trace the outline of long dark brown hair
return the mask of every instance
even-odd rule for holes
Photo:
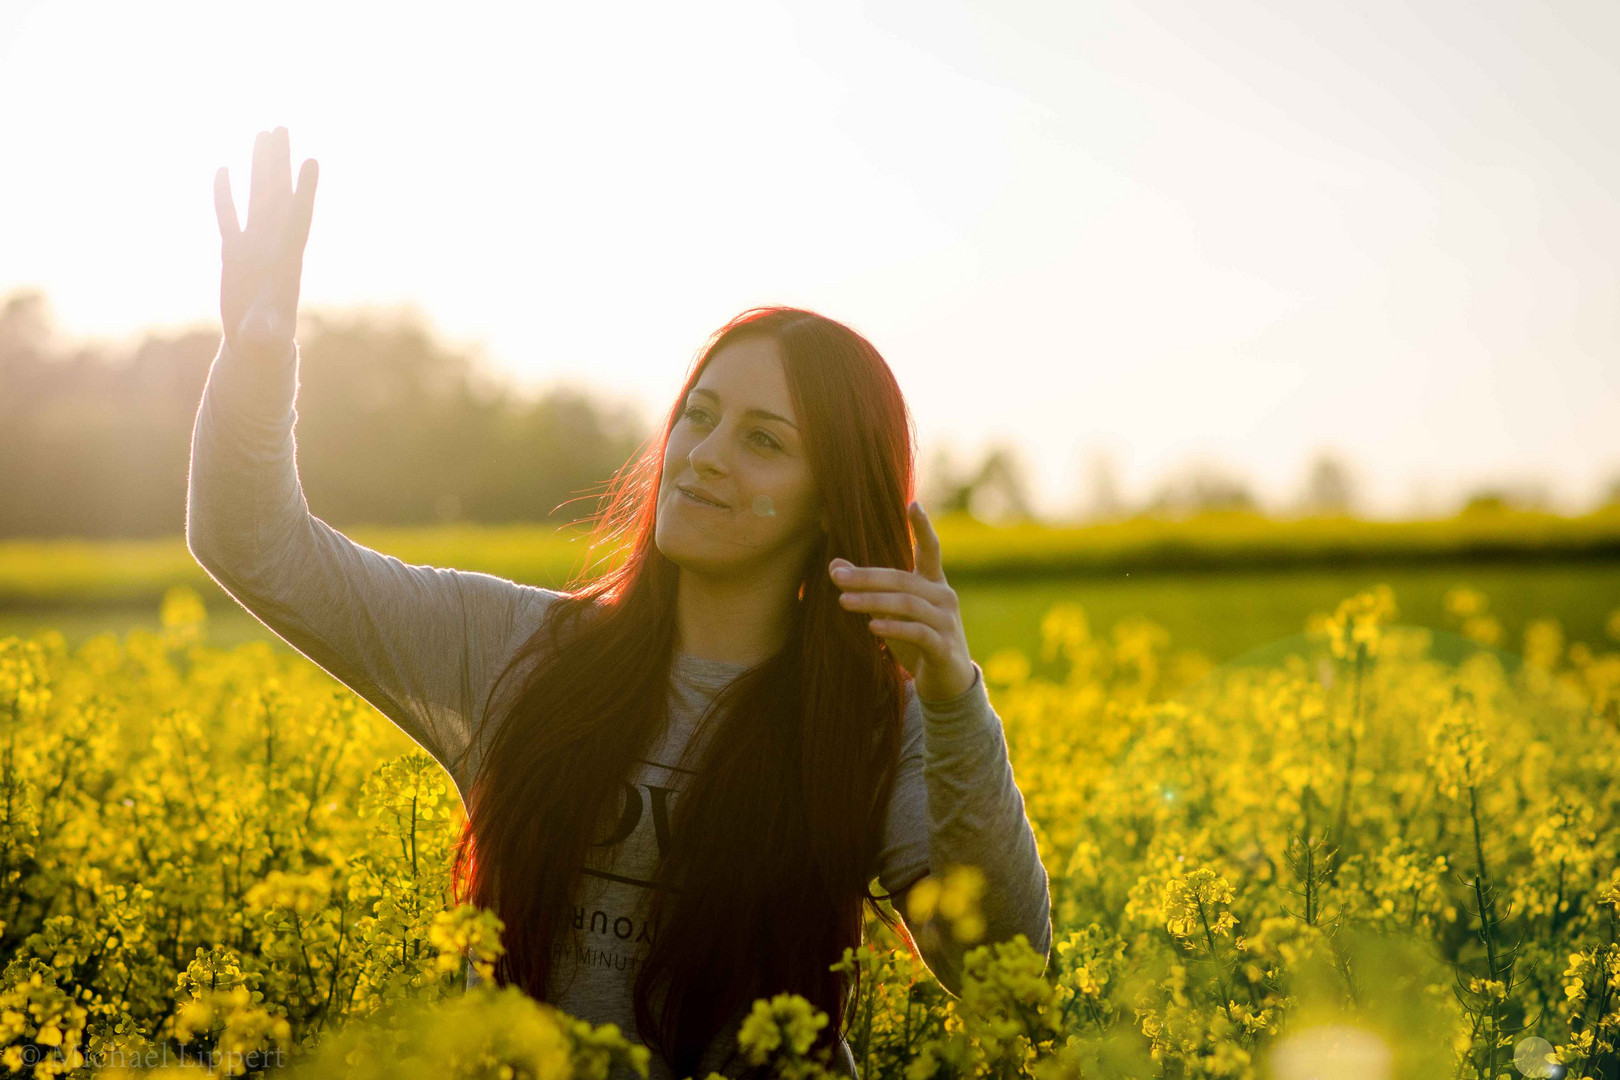
[[[615,475],[594,525],[593,543],[624,554],[618,567],[593,575],[583,570],[501,675],[532,663],[513,705],[499,723],[474,782],[454,864],[457,899],[493,909],[506,925],[496,979],[545,1001],[556,936],[566,934],[580,877],[595,837],[610,835],[624,786],[666,722],[678,567],[654,545],[656,509],[666,445],[690,391],[719,347],[744,338],[773,338],[780,352],[808,459],[830,526],[805,562],[790,633],[778,653],[749,668],[717,695],[703,723],[717,725],[675,806],[650,914],[656,933],[633,989],[642,1041],[668,1061],[677,1079],[692,1075],[708,1042],[756,998],[797,992],[830,1017],[816,1044],[833,1048],[861,985],[828,967],[860,942],[867,905],[914,950],[908,934],[878,906],[867,877],[880,844],[884,813],[895,782],[909,676],[869,630],[864,614],[843,610],[826,567],[838,555],[862,566],[915,569],[907,506],[914,496],[915,435],[908,409],[888,365],[866,338],[839,322],[796,307],[761,307],[745,311],[711,335],[696,357],[661,433]]]

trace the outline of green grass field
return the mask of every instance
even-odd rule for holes
[[[1395,622],[1454,631],[1441,603],[1447,590],[1463,584],[1484,593],[1504,630],[1503,650],[1521,652],[1523,626],[1532,618],[1556,616],[1570,640],[1597,645],[1606,641],[1605,620],[1620,604],[1620,562],[1579,562],[1561,563],[1455,563],[1412,567],[1316,568],[1147,575],[1101,579],[1091,577],[959,587],[969,639],[977,656],[1002,644],[1020,648],[1034,659],[1039,647],[1039,617],[1055,602],[1081,604],[1095,633],[1108,631],[1120,618],[1144,615],[1168,629],[1173,647],[1196,649],[1219,663],[1304,632],[1306,618],[1314,612],[1332,612],[1339,600],[1373,584],[1385,582],[1393,589],[1399,610]]]
[[[1526,621],[1548,615],[1559,619],[1569,639],[1597,646],[1606,641],[1605,620],[1620,604],[1620,561],[1583,560],[1571,562],[1463,562],[1407,567],[1311,568],[1072,576],[1042,580],[972,581],[956,584],[972,649],[978,659],[1003,646],[1018,647],[1038,663],[1041,617],[1054,603],[1077,603],[1084,609],[1094,633],[1107,633],[1122,617],[1145,616],[1167,629],[1173,648],[1195,648],[1219,663],[1304,631],[1306,618],[1315,611],[1330,612],[1340,599],[1379,581],[1391,585],[1399,607],[1398,622],[1449,630],[1441,599],[1452,586],[1468,585],[1484,593],[1506,633],[1501,648],[1518,653]],[[123,633],[136,626],[157,629],[158,604],[145,602],[92,606],[32,606],[24,610],[0,610],[0,637],[54,627],[72,644],[102,632]],[[210,608],[210,641],[219,645],[278,638],[204,577],[198,587]]]
[[[1037,660],[1040,618],[1054,603],[1080,603],[1095,633],[1107,633],[1121,617],[1145,616],[1169,630],[1172,647],[1197,649],[1218,663],[1303,632],[1306,617],[1375,582],[1391,585],[1399,608],[1397,621],[1447,630],[1441,598],[1452,587],[1466,584],[1484,593],[1504,631],[1501,648],[1517,653],[1528,619],[1555,616],[1571,641],[1603,644],[1607,617],[1620,605],[1620,504],[1578,518],[1516,511],[1464,513],[1446,520],[1387,522],[1334,518],[1281,521],[1245,513],[1215,513],[1180,521],[1142,518],[1081,528],[993,527],[960,516],[937,520],[948,576],[962,598],[970,644],[979,658],[1003,646],[1016,646]],[[215,644],[276,638],[221,591],[178,538],[95,543],[71,540],[0,542],[0,636],[53,627],[74,643],[100,632],[155,626],[162,593],[174,584],[195,587],[209,606]],[[454,526],[437,528],[344,530],[356,541],[412,562],[481,571],[558,588],[592,559],[582,532],[538,526]]]
[[[1179,521],[1148,517],[1080,527],[1053,527],[1034,524],[992,526],[959,514],[933,520],[941,538],[947,574],[962,584],[1192,572],[1343,567],[1433,566],[1452,563],[1589,561],[1620,563],[1620,502],[1574,518],[1517,510],[1465,512],[1447,519],[1392,522],[1333,517],[1281,520],[1246,512],[1210,512]],[[178,536],[157,539],[101,542],[68,539],[0,541],[0,611],[32,607],[154,605],[168,587],[182,583],[205,589],[212,584]],[[555,587],[611,554],[589,552],[582,527],[456,525],[413,528],[346,527],[343,532],[355,541],[410,562],[483,571],[519,581]]]

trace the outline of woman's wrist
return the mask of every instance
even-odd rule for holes
[[[986,717],[994,718],[994,711],[989,701],[982,671],[976,661],[972,663],[974,674],[972,681],[966,689],[948,699],[932,701],[919,697],[919,702],[930,741],[948,739],[975,734],[986,726]]]

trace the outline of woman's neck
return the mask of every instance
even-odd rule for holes
[[[790,582],[761,577],[746,580],[705,577],[682,568],[677,586],[675,651],[699,658],[754,665],[777,652],[785,644],[795,612],[797,580]]]

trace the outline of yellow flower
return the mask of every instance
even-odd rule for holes
[[[1382,628],[1397,612],[1392,589],[1386,584],[1379,584],[1340,602],[1333,615],[1321,626],[1326,633],[1334,656],[1343,659],[1355,659],[1359,654],[1370,657],[1378,654],[1382,638]]]
[[[739,1027],[738,1043],[752,1065],[762,1065],[785,1046],[792,1057],[799,1058],[806,1054],[821,1028],[829,1022],[827,1015],[814,1007],[800,995],[782,993],[768,999],[758,999],[753,1003],[752,1010]]]
[[[1206,931],[1220,936],[1235,927],[1236,921],[1226,906],[1234,900],[1233,888],[1226,880],[1207,867],[1197,867],[1182,878],[1172,880],[1167,887],[1163,908],[1166,925],[1170,933],[1182,939],[1196,935],[1201,941]]]
[[[980,909],[980,900],[987,884],[982,869],[971,865],[950,866],[942,878],[929,874],[918,881],[909,891],[906,913],[909,919],[919,923],[927,921],[937,913],[948,921],[952,933],[957,941],[971,944],[982,939],[986,928]]]
[[[51,698],[45,653],[38,641],[9,637],[0,640],[0,719],[6,719],[7,711],[13,711],[19,719],[42,715]]]
[[[1082,607],[1072,602],[1064,602],[1050,607],[1041,621],[1042,658],[1047,661],[1055,660],[1060,652],[1070,656],[1078,652],[1090,639],[1089,623]]]
[[[1469,788],[1477,786],[1485,776],[1487,741],[1482,730],[1478,708],[1472,695],[1460,695],[1445,705],[1428,731],[1428,763],[1436,788],[1449,799],[1460,799]]]
[[[327,906],[331,889],[331,872],[324,867],[304,874],[296,874],[272,870],[260,881],[251,886],[243,898],[249,909],[260,910],[279,908],[301,915],[307,915]]]
[[[995,651],[987,660],[983,666],[985,677],[991,683],[1010,686],[1020,686],[1028,680],[1031,670],[1029,661],[1022,651],[1014,648],[1006,648]]]
[[[163,597],[160,610],[160,620],[166,645],[173,649],[202,641],[205,637],[208,614],[202,599],[193,589],[183,586],[176,586],[168,589]]]
[[[1556,668],[1564,649],[1564,635],[1560,622],[1555,618],[1539,618],[1528,621],[1523,632],[1525,662],[1533,668],[1544,671],[1550,671]]]
[[[1443,596],[1443,605],[1446,613],[1455,619],[1462,620],[1484,614],[1488,606],[1487,597],[1479,591],[1464,585],[1459,585],[1448,590]]]

